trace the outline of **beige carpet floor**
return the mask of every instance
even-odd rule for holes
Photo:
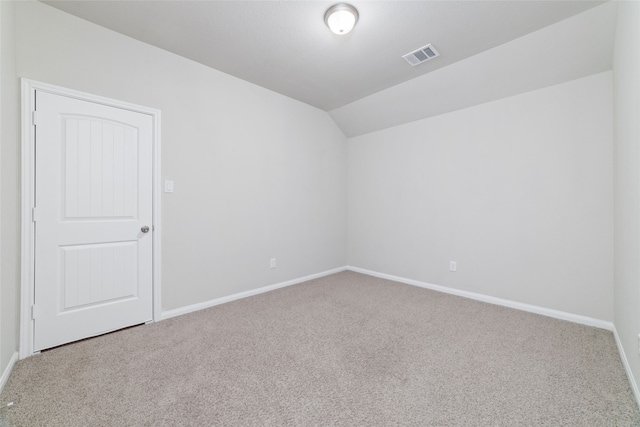
[[[1,421],[8,426],[330,426],[640,426],[640,417],[611,332],[409,286],[350,272],[345,272],[148,325],[136,327],[51,350],[17,363],[0,399],[0,405],[13,404],[0,410]]]

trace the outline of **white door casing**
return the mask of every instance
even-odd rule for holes
[[[40,350],[140,323],[151,321],[159,312],[159,209],[158,186],[159,177],[158,122],[160,112],[24,80],[23,87],[32,105],[37,105],[30,134],[35,141],[31,155],[31,204],[35,207],[31,224],[26,226],[23,217],[23,239],[28,236],[32,266],[23,266],[31,275],[23,279],[23,297],[29,297],[31,316],[25,316],[28,307],[24,300],[21,332],[21,358]],[[141,230],[146,226],[150,227],[148,233]],[[23,194],[28,191],[23,182]]]

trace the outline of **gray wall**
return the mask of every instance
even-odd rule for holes
[[[615,274],[614,300],[615,326],[637,385],[640,380],[640,356],[638,352],[638,335],[640,331],[640,3],[627,1],[619,3],[618,24],[614,53],[613,77],[615,125],[614,124],[615,158]]]
[[[160,109],[162,113],[162,178],[175,180],[175,193],[163,193],[162,307],[165,311],[343,266],[346,261],[346,138],[325,112],[170,53],[108,30],[38,2],[16,3],[17,72],[19,76]],[[279,267],[269,270],[270,257],[277,257]],[[4,161],[17,161],[9,154]]]
[[[13,2],[0,2],[1,13],[0,82],[1,87],[0,116],[0,194],[1,203],[0,224],[1,243],[0,254],[0,376],[6,368],[18,345],[19,248],[18,243],[19,235],[18,204],[18,174],[20,170],[18,165],[19,137],[18,109],[19,105],[19,84],[15,71],[14,6]]]
[[[570,82],[349,139],[348,149],[348,262],[352,266],[608,321],[613,321],[613,233],[612,104],[611,71]],[[457,261],[458,272],[449,272],[449,260]]]

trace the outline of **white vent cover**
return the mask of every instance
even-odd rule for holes
[[[407,54],[402,57],[411,65],[414,66],[439,56],[439,54],[435,48],[430,44]]]

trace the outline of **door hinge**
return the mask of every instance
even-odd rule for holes
[[[32,320],[35,320],[36,318],[36,308],[35,304],[31,306],[31,314]]]
[[[34,206],[32,209],[32,222],[36,222],[36,209]]]
[[[38,112],[34,111],[32,113],[32,123],[35,127],[37,124],[37,113]]]

